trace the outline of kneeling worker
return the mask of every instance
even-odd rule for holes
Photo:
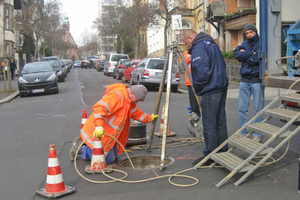
[[[117,141],[108,135],[104,135],[104,132],[116,138],[125,148],[128,138],[131,118],[140,122],[149,123],[158,117],[158,115],[150,115],[143,112],[137,105],[137,101],[144,101],[148,90],[142,85],[136,85],[129,87],[123,84],[111,84],[106,90],[105,94],[100,101],[93,105],[93,112],[89,117],[83,127],[80,134],[80,138],[76,138],[70,151],[70,159],[74,161],[75,154],[79,145],[83,140],[87,139],[83,148],[82,155],[82,159],[91,159],[93,146],[94,137],[101,138],[106,159],[107,164],[113,163],[117,158],[118,154],[122,155],[123,149]],[[90,138],[89,136],[93,134]]]

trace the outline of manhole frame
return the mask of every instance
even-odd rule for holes
[[[130,160],[126,157],[122,157],[124,158],[118,158],[117,164],[116,165],[122,168],[137,170],[145,170],[154,169],[158,169],[161,167],[159,166],[158,166],[154,168],[132,168],[131,164],[129,167],[123,166],[121,165],[122,161],[123,163],[126,159],[128,163],[129,161]],[[152,157],[159,158],[159,162],[160,160],[161,155],[156,155],[156,154],[154,155],[141,155],[131,156],[130,159],[132,160],[139,157]],[[170,160],[170,162],[166,165],[163,166],[166,167],[167,167],[173,164],[174,164],[175,160],[173,157],[167,156],[166,155],[165,160]]]

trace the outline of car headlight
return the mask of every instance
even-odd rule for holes
[[[23,77],[19,77],[19,83],[28,83]]]
[[[57,73],[57,75],[62,75],[62,71],[60,69]]]
[[[54,74],[50,76],[47,80],[48,81],[50,81],[56,79],[56,74]]]

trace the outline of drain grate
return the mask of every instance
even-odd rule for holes
[[[135,169],[147,169],[160,168],[161,155],[153,155],[151,156],[138,156],[130,157]],[[133,169],[132,168],[131,164],[128,158],[121,158],[119,159],[118,160],[117,165],[121,167],[129,168]],[[166,157],[164,161],[165,167],[172,165],[175,161],[175,159],[171,157]]]

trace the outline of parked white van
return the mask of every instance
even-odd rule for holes
[[[126,54],[109,54],[107,57],[104,67],[103,74],[109,76],[107,75],[112,74],[116,64],[117,64],[120,59],[129,59],[129,56]]]

